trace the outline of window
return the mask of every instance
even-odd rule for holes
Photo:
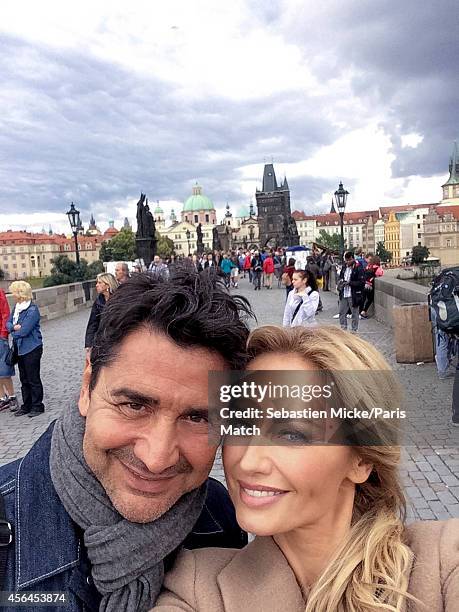
[[[421,238],[421,233],[418,233],[417,237],[419,238],[417,239]]]
[[[197,223],[198,223],[198,215],[194,215],[194,222]]]
[[[22,268],[26,268],[26,264],[24,263],[22,263]]]
[[[207,214],[206,213],[205,218],[206,223],[209,223],[209,215]]]
[[[417,229],[421,229],[421,224],[417,224]]]
[[[451,241],[452,243],[451,239],[447,239],[446,242],[446,246],[447,248],[452,246]]]

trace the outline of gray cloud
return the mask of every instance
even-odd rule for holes
[[[458,137],[457,111],[459,104],[459,82],[457,78],[457,59],[459,55],[459,39],[457,35],[458,9],[456,0],[443,0],[437,3],[412,0],[374,0],[370,2],[343,2],[334,0],[323,3],[320,13],[311,21],[306,7],[294,15],[282,11],[284,34],[301,46],[312,68],[322,79],[329,80],[352,70],[354,74],[352,85],[354,93],[370,108],[384,116],[383,127],[391,137],[395,156],[392,169],[395,178],[418,174],[425,176],[446,172],[453,139]],[[400,135],[418,131],[425,139],[416,149],[402,148]],[[354,120],[346,114],[344,120]]]

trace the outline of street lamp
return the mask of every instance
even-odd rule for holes
[[[342,182],[340,181],[338,190],[334,192],[336,207],[338,211],[340,218],[340,240],[341,260],[344,261],[344,215],[347,199],[349,192],[343,188]]]
[[[189,229],[187,229],[186,232],[186,237],[188,245],[188,256],[192,255],[191,254],[190,249],[190,241],[191,233]]]
[[[70,210],[66,213],[68,217],[72,232],[74,236],[76,253],[76,262],[78,266],[80,264],[80,260],[78,246],[78,231],[81,229],[80,211],[77,210],[73,202],[71,202]]]

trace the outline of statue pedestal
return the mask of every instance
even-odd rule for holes
[[[154,256],[153,240],[146,238],[136,238],[136,250],[138,259],[143,259],[145,266],[148,268]]]

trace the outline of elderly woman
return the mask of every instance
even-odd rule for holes
[[[172,571],[165,576],[164,588],[155,609],[166,612],[191,611],[234,612],[354,612],[401,611],[457,612],[459,599],[459,520],[418,522],[408,526],[404,523],[405,497],[399,474],[400,448],[397,443],[397,430],[387,417],[359,424],[355,416],[349,425],[347,416],[332,418],[326,385],[321,384],[322,397],[313,405],[295,399],[291,402],[270,400],[264,409],[266,417],[270,405],[294,409],[324,407],[324,416],[286,417],[277,420],[255,416],[262,435],[255,438],[245,433],[224,441],[223,461],[227,483],[240,526],[257,537],[242,550],[206,549],[181,552]],[[247,376],[280,378],[287,386],[300,377],[303,382],[332,380],[342,407],[397,409],[400,405],[397,381],[381,354],[368,343],[334,327],[279,328],[269,326],[254,330],[247,345],[252,358]]]
[[[11,333],[17,358],[22,396],[22,406],[15,412],[15,416],[27,415],[32,418],[44,413],[43,394],[43,388],[40,376],[40,366],[43,349],[42,335],[40,328],[40,313],[37,305],[32,302],[32,287],[26,281],[15,281],[9,286],[9,290],[12,294],[16,304],[7,321],[6,328]]]
[[[93,304],[87,326],[85,337],[85,346],[88,356],[93,345],[100,321],[100,317],[107,301],[119,285],[119,283],[113,275],[109,273],[102,273],[97,275],[96,286],[97,297]]]
[[[0,289],[0,410],[8,409],[16,410],[18,405],[14,390],[12,379],[15,372],[14,367],[6,363],[6,357],[9,351],[9,346],[8,339],[9,333],[6,326],[10,313],[9,305],[4,291]]]

